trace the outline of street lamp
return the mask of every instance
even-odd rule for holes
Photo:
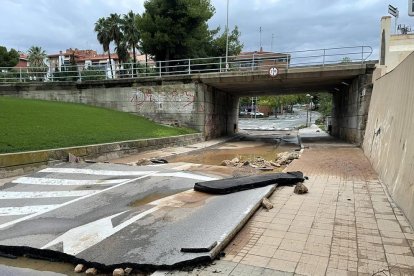
[[[312,102],[313,96],[312,96],[309,94],[308,94],[305,96],[310,98],[310,100],[309,105],[307,111],[307,120],[306,125],[307,127],[311,125],[311,114]],[[309,125],[308,122],[308,117],[309,119]]]
[[[225,62],[226,70],[227,72],[228,66],[228,58],[229,42],[229,0],[227,0],[227,10],[226,27],[226,58]]]

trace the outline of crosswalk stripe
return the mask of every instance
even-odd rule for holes
[[[4,223],[0,225],[0,229],[3,229],[10,226],[15,224],[32,218],[37,216],[48,212],[74,203],[79,201],[96,195],[111,190],[115,189],[119,187],[138,180],[146,178],[151,176],[151,174],[149,174],[137,178],[131,179],[129,180],[99,191],[93,194],[91,194],[81,197],[76,198],[72,200],[66,202],[62,204],[54,205],[48,205],[50,206],[54,206],[49,209],[40,210],[40,211],[34,213],[30,213],[26,216],[15,220]]]
[[[130,180],[128,179],[122,179],[100,180],[79,180],[67,179],[45,178],[23,177],[22,177],[12,181],[12,183],[24,184],[35,185],[54,185],[58,186],[73,185],[103,185],[116,184],[124,182]]]
[[[55,208],[60,205],[35,205],[37,206],[33,206],[13,207],[4,207],[0,208],[0,217],[3,216],[27,215],[30,214],[42,212],[46,212]]]
[[[7,192],[9,191],[0,192],[0,199],[27,199],[46,198],[50,198],[71,197],[78,197],[88,195],[97,192],[97,190],[76,190],[74,191],[63,191],[41,192]]]
[[[125,171],[103,170],[83,169],[67,168],[47,168],[40,171],[41,172],[57,173],[76,174],[98,175],[107,176],[142,176],[152,174],[157,172],[153,171]]]
[[[210,177],[196,174],[180,172],[174,172],[170,173],[157,173],[153,175],[156,176],[161,176],[174,177],[178,177],[192,179],[206,181],[217,180],[217,178]]]

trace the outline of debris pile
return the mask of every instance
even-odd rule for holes
[[[272,170],[276,167],[281,167],[281,166],[290,164],[294,159],[298,159],[300,156],[298,152],[292,151],[294,152],[287,152],[279,153],[276,157],[275,161],[268,161],[261,157],[258,157],[252,160],[242,160],[237,157],[231,160],[223,160],[221,164],[222,166],[243,167],[247,166],[258,169],[263,170]]]

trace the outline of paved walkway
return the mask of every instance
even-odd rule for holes
[[[401,211],[387,195],[386,191],[361,150],[354,146],[329,140],[316,142],[306,138],[302,141],[308,146],[301,158],[290,165],[289,170],[300,170],[310,177],[306,184],[310,192],[305,195],[297,195],[293,193],[293,187],[279,187],[270,198],[275,207],[269,211],[259,210],[225,250],[226,256],[212,265],[204,268],[196,269],[191,272],[174,272],[181,275],[250,275],[414,275],[414,232]]]

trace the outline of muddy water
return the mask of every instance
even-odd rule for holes
[[[52,262],[41,260],[31,259],[23,257],[20,257],[16,259],[11,259],[0,257],[0,265],[6,265],[10,267],[23,268],[34,270],[37,273],[42,272],[51,272],[58,273],[54,275],[62,274],[63,275],[79,275],[74,272],[74,266],[70,264],[60,263],[56,262]],[[17,270],[15,275],[21,275]],[[28,271],[25,275],[30,275],[30,271]],[[0,275],[2,274],[0,268]],[[40,275],[39,273],[35,275]],[[47,273],[44,275],[48,275]]]
[[[196,163],[210,165],[221,165],[223,160],[231,160],[236,157],[243,161],[247,160],[252,161],[259,157],[260,157],[268,161],[274,161],[278,153],[293,150],[296,146],[289,144],[281,144],[278,142],[242,141],[235,141],[233,142],[228,142],[211,148],[190,153],[185,155],[173,156],[166,158],[170,162],[183,162]]]

